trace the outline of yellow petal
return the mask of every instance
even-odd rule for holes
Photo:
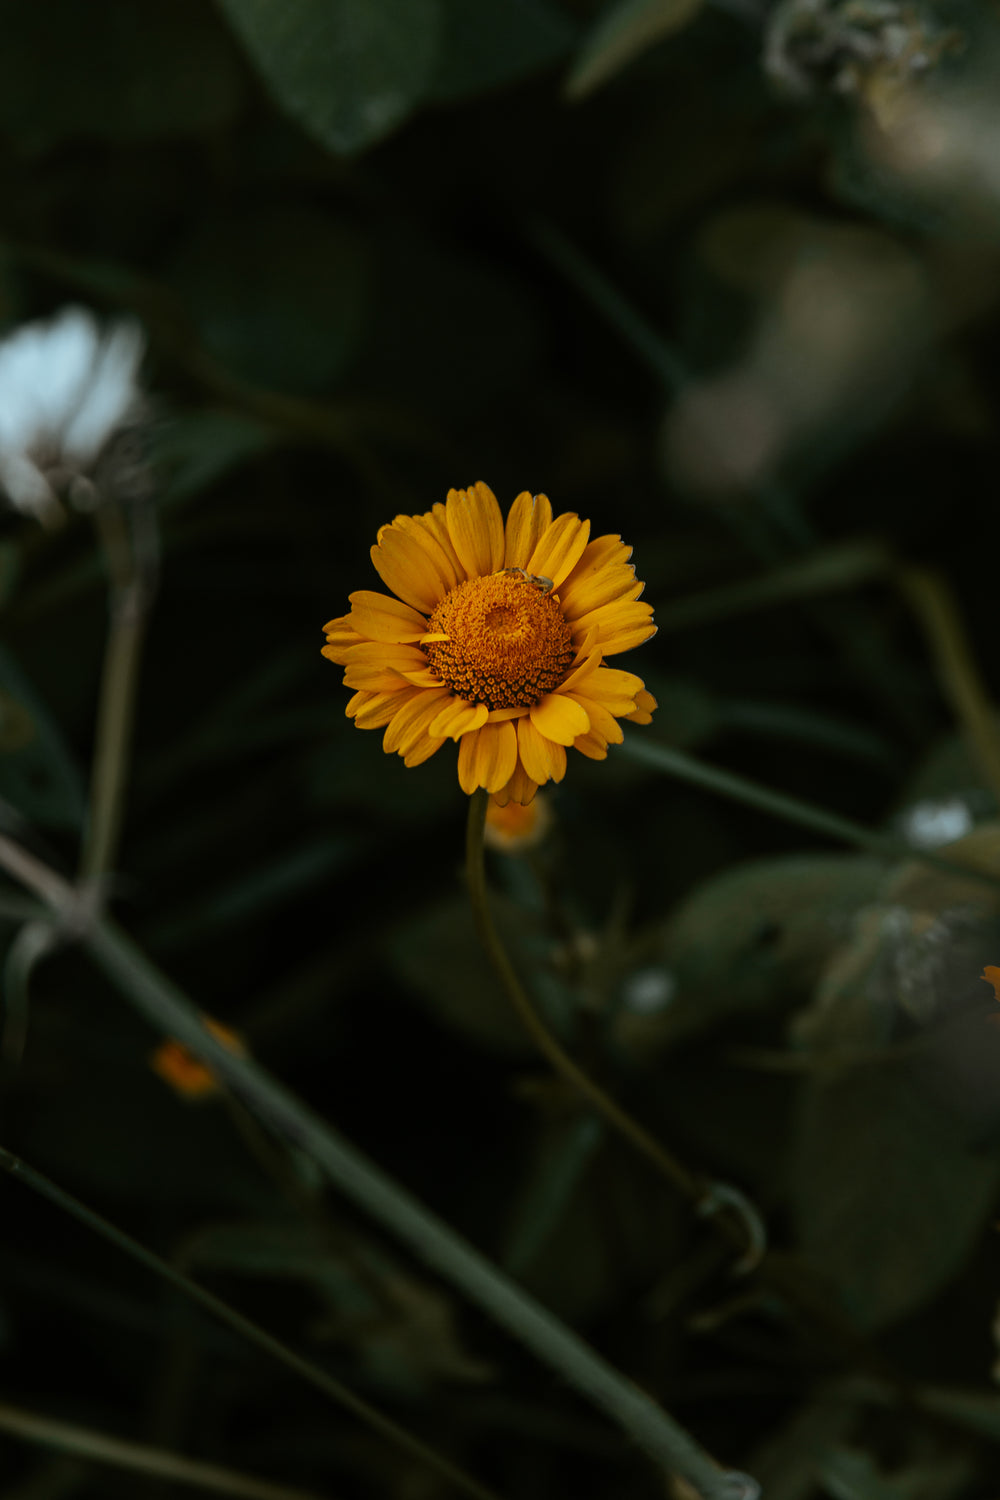
[[[443,738],[431,738],[428,734],[417,740],[416,744],[403,756],[404,764],[407,768],[412,768],[426,761],[440,749],[446,742]]]
[[[528,492],[521,492],[514,501],[508,515],[505,531],[505,549],[503,566],[507,568],[518,567],[525,568],[540,539],[551,523],[552,515],[550,503],[546,495],[533,496]]]
[[[426,657],[418,647],[404,643],[393,643],[363,640],[345,651],[345,665],[378,663],[399,670],[420,670],[425,668],[427,664]]]
[[[351,594],[352,612],[348,618],[352,626],[363,636],[371,640],[397,643],[418,641],[428,628],[426,618],[417,611],[398,599],[372,591],[358,591]]]
[[[430,726],[428,732],[433,737],[448,737],[458,740],[463,734],[480,727],[486,722],[489,711],[485,704],[470,704],[459,698],[455,698],[444,706]]]
[[[574,694],[568,695],[584,709],[588,717],[591,730],[601,736],[609,743],[623,743],[624,733],[614,715],[602,704],[584,695]]]
[[[529,709],[526,707],[512,707],[500,709],[490,711],[487,722],[492,723],[502,722],[519,718],[528,713]]]
[[[484,724],[480,729],[463,736],[459,743],[458,774],[463,791],[470,795],[481,786],[491,793],[498,791],[507,783],[514,771],[517,761],[517,736],[512,723]]]
[[[503,565],[504,549],[504,528],[499,506],[491,490],[485,484],[479,483],[468,491],[449,491],[447,499],[447,524],[450,537],[468,578],[484,577],[500,570]]]
[[[349,665],[344,672],[343,684],[353,690],[363,690],[375,692],[396,692],[404,690],[411,686],[400,673],[377,663]]]
[[[565,589],[569,589],[580,582],[585,582],[609,566],[627,564],[632,554],[632,548],[623,543],[619,535],[607,534],[590,540],[579,560],[565,581]]]
[[[596,638],[605,654],[615,654],[633,647],[652,637],[656,632],[656,627],[652,622],[652,605],[626,599],[613,602],[573,620],[574,633],[579,630],[596,630]]]
[[[594,699],[616,716],[621,716],[633,712],[637,704],[637,694],[644,689],[642,679],[633,674],[617,669],[602,666],[593,676],[587,679],[585,686],[586,695]]]
[[[630,563],[604,568],[591,577],[580,580],[571,586],[568,582],[561,587],[560,595],[564,616],[569,620],[574,621],[616,603],[629,602],[640,597],[645,587],[644,583],[636,580],[634,569]]]
[[[402,755],[408,754],[425,735],[429,725],[439,712],[445,699],[450,696],[448,689],[442,689],[436,692],[418,691],[415,697],[400,708],[390,723],[383,739],[383,747],[387,754],[396,751]]]
[[[545,738],[564,746],[571,745],[576,737],[587,732],[591,724],[585,710],[573,699],[556,692],[547,695],[530,709],[530,719],[534,726]]]
[[[355,726],[362,729],[374,729],[386,726],[400,709],[417,696],[419,689],[405,688],[394,692],[379,692],[367,694],[369,701],[354,713]]]
[[[349,701],[345,709],[345,713],[347,717],[352,718],[373,699],[377,698],[378,695],[364,690],[358,690]]]
[[[538,784],[530,779],[519,760],[514,772],[506,785],[493,795],[493,800],[499,807],[504,807],[513,802],[521,806],[527,806],[532,802],[538,789]]]
[[[424,614],[430,615],[443,595],[441,580],[425,553],[414,539],[395,526],[388,526],[379,533],[379,541],[371,550],[372,562],[385,585],[402,600]]]
[[[589,535],[590,521],[582,521],[574,513],[564,513],[555,520],[540,539],[525,566],[528,572],[550,579],[556,590],[568,575],[584,551]]]
[[[591,730],[590,733],[580,736],[574,743],[574,748],[589,758],[595,760],[604,760],[607,756],[607,743],[601,735]]]
[[[652,715],[658,705],[654,695],[647,690],[641,689],[635,696],[636,707],[634,711],[624,716],[630,721],[642,725],[652,723]]]
[[[456,565],[454,552],[452,548],[438,540],[436,523],[432,513],[410,517],[403,516],[397,517],[394,526],[398,527],[406,537],[416,544],[431,567],[439,583],[440,597],[449,592],[462,580],[462,572]]]
[[[456,581],[461,582],[465,576],[464,569],[452,542],[447,526],[447,509],[445,504],[436,502],[430,512],[425,514],[423,519],[450,561]]]
[[[592,650],[581,658],[565,680],[560,686],[560,691],[586,692],[586,684],[596,671],[600,668],[603,658],[601,650]]]
[[[530,718],[527,716],[517,721],[518,755],[526,775],[539,786],[552,779],[560,781],[565,773],[566,765],[566,755],[564,747],[549,740],[536,729]]]

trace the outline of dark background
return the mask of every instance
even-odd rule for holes
[[[322,624],[377,581],[367,553],[379,525],[482,478],[506,505],[525,487],[629,541],[662,629],[627,665],[662,704],[645,737],[899,837],[917,804],[960,834],[996,812],[988,776],[964,747],[898,569],[934,567],[957,599],[988,692],[998,688],[995,603],[1000,313],[1000,13],[995,5],[545,0],[141,0],[0,2],[0,318],[8,328],[73,302],[143,321],[163,570],[143,664],[115,908],[122,923],[201,1007],[238,1030],[263,1062],[656,1396],[720,1459],[758,1474],[772,1500],[990,1497],[999,1477],[1000,1408],[992,1388],[999,1059],[981,965],[1000,960],[994,908],[948,886],[887,891],[882,865],[742,800],[723,800],[614,750],[601,765],[572,755],[549,842],[529,862],[494,857],[501,912],[536,993],[590,1068],[694,1169],[735,1184],[757,1203],[795,1298],[732,1272],[713,1230],[620,1143],[603,1138],[521,1038],[477,950],[460,887],[465,808],[450,747],[413,772],[346,720],[339,672],[319,656]],[[500,1333],[292,1161],[262,1154],[220,1101],[180,1100],[147,1066],[157,1038],[71,947],[32,975],[29,1044],[0,1104],[5,1143],[481,1475],[508,1498],[663,1495],[663,1477]],[[0,1394],[15,1405],[332,1495],[422,1500],[446,1489],[21,1186],[0,1183]],[[107,603],[100,553],[84,516],[48,533],[11,511],[1,521],[0,795],[27,820],[31,845],[71,873],[83,823]],[[173,1494],[171,1485],[29,1446],[0,1430],[2,1500]]]

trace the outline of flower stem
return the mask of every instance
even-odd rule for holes
[[[334,1185],[458,1289],[623,1430],[658,1465],[687,1479],[703,1500],[755,1500],[760,1488],[748,1476],[720,1468],[668,1413],[494,1265],[344,1139],[251,1058],[233,1053],[207,1031],[195,1006],[150,961],[115,923],[91,916],[79,936],[94,960],[157,1029],[177,1039],[218,1075],[278,1138],[306,1152]],[[70,924],[80,919],[80,902],[72,886],[8,838],[0,834],[0,865],[44,899],[59,920]]]
[[[181,1291],[184,1295],[303,1378],[413,1458],[427,1465],[464,1493],[478,1500],[497,1500],[496,1494],[356,1395],[351,1390],[261,1328],[257,1324],[195,1282],[5,1149],[0,1148],[0,1169],[23,1183]]]
[[[902,839],[878,832],[809,802],[777,792],[750,779],[709,764],[646,735],[628,732],[621,750],[633,759],[648,764],[690,785],[694,785],[842,843],[864,849],[889,861],[911,860],[965,880],[986,885],[995,890],[1000,886],[1000,875],[912,846]]]
[[[233,1469],[186,1458],[169,1450],[123,1440],[95,1429],[64,1422],[0,1402],[0,1430],[22,1440],[87,1461],[130,1472],[248,1500],[320,1500],[316,1493],[260,1479]]]
[[[954,714],[978,760],[980,769],[996,800],[1000,805],[1000,733],[996,713],[972,652],[962,618],[952,590],[943,576],[929,569],[910,566],[899,569],[898,577],[902,591],[917,617],[930,647],[943,691]]]
[[[490,913],[485,879],[484,856],[484,829],[489,796],[482,788],[470,797],[466,841],[466,877],[473,914],[479,937],[519,1019],[535,1044],[560,1076],[590,1103],[606,1122],[688,1198],[699,1202],[707,1196],[710,1186],[678,1161],[576,1064],[549,1030],[527,994],[499,937]]]
[[[109,625],[101,678],[88,815],[80,865],[80,880],[95,887],[96,899],[100,900],[99,882],[114,867],[120,836],[136,695],[146,620],[152,595],[152,575],[155,562],[155,535],[148,537],[149,549],[138,547],[137,540],[143,533],[134,527],[130,535],[129,514],[111,498],[98,503],[94,518],[104,549],[109,575]]]

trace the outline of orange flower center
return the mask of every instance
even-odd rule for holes
[[[546,580],[536,580],[515,568],[464,582],[448,593],[430,617],[429,632],[444,634],[448,638],[423,645],[431,671],[462,700],[496,709],[533,706],[564,681],[574,657],[570,630],[557,601],[545,589]]]

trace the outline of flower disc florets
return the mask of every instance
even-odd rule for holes
[[[423,642],[431,672],[466,702],[485,705],[491,710],[532,707],[563,682],[573,661],[572,633],[557,600],[541,590],[535,580],[516,568],[461,583],[447,594],[430,618],[429,632],[445,637]]]

